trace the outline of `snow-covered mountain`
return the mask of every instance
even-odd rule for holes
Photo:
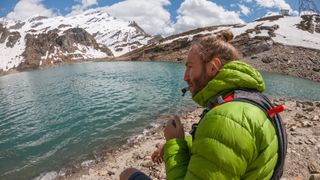
[[[264,17],[248,24],[225,25],[200,28],[166,37],[157,42],[149,44],[138,49],[132,51],[117,58],[123,60],[144,60],[153,61],[151,60],[181,61],[186,58],[189,49],[192,42],[196,41],[205,36],[213,35],[223,30],[231,30],[234,35],[234,39],[230,42],[243,54],[243,60],[257,67],[261,70],[286,74],[306,78],[320,82],[319,76],[320,68],[320,15],[286,16],[274,16]]]
[[[249,54],[255,47],[257,51],[266,51],[265,47],[270,49],[273,43],[279,43],[285,45],[315,49],[320,50],[320,15],[287,16],[276,15],[262,18],[247,24],[225,25],[200,28],[166,37],[155,43],[151,43],[148,45],[130,52],[119,58],[126,59],[150,59],[148,60],[163,58],[164,52],[166,52],[165,55],[169,55],[167,60],[171,60],[179,57],[180,50],[188,49],[193,41],[197,40],[202,37],[215,34],[223,30],[231,30],[235,37],[232,43],[236,45],[245,56]],[[170,53],[173,53],[173,58],[170,58]],[[256,52],[251,52],[251,54],[258,53]],[[185,56],[187,53],[181,53]]]
[[[114,56],[118,56],[137,48],[147,44],[152,37],[149,35],[133,21],[129,22],[111,16],[103,9],[90,9],[81,14],[70,16],[61,16],[50,18],[42,16],[31,18],[24,22],[0,18],[0,70],[6,71],[12,68],[17,67],[23,62],[28,65],[33,64],[31,68],[48,62],[53,63],[57,61],[63,61],[66,59],[79,59],[98,58]],[[25,62],[27,61],[37,61],[35,62]]]
[[[232,31],[235,37],[245,34],[251,38],[258,37],[269,37],[275,42],[281,43],[287,45],[298,46],[317,49],[320,49],[320,15],[307,16],[309,15],[301,16],[284,16],[276,15],[262,18],[250,23],[243,25],[233,25],[219,26],[215,28],[201,28],[197,30],[199,31],[194,33],[193,34],[194,30],[189,33],[181,33],[185,35],[181,36],[174,35],[174,38],[170,37],[166,38],[159,42],[159,44],[163,44],[170,43],[176,40],[186,38],[190,41],[192,40],[194,36],[203,35],[208,35],[213,34],[222,30],[228,29]]]

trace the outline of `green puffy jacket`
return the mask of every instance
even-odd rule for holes
[[[270,179],[277,162],[278,140],[273,125],[262,110],[251,104],[243,102],[234,101],[220,105],[209,111],[204,117],[198,127],[193,142],[191,137],[172,139],[166,142],[164,149],[164,158],[166,169],[167,179],[186,179],[190,180],[203,179],[207,180],[212,179],[216,179],[220,180],[225,179]],[[241,88],[255,89],[261,92],[264,91],[265,87],[263,79],[259,72],[249,65],[239,61],[233,61],[223,66],[215,78],[209,82],[207,86],[194,96],[193,100],[203,107],[207,106],[208,101],[215,97],[220,93],[226,90]]]

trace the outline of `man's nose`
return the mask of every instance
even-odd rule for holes
[[[184,81],[189,81],[190,80],[189,73],[186,71],[185,70],[184,77]]]

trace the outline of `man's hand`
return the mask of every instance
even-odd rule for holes
[[[174,117],[168,120],[165,128],[164,129],[164,134],[166,141],[167,141],[174,138],[184,138],[185,134],[184,135],[184,130],[183,126],[180,121],[180,118],[178,116],[174,116]]]
[[[156,150],[155,150],[151,156],[152,162],[159,164],[163,162],[164,149],[164,145],[160,145],[160,147]]]

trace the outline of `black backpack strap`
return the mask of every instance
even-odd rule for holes
[[[284,124],[279,114],[274,115],[276,116],[270,117],[267,112],[268,110],[273,108],[274,106],[268,98],[263,94],[257,91],[251,90],[235,90],[234,93],[234,100],[232,101],[240,101],[249,103],[254,105],[258,107],[265,112],[269,119],[272,123],[275,129],[278,139],[278,159],[277,164],[273,173],[273,175],[271,179],[276,179],[276,180],[280,179],[283,173],[283,169],[285,161],[285,159],[287,151],[287,144],[288,146],[287,136]]]
[[[193,141],[195,137],[196,128],[197,130],[198,125],[204,117],[210,110],[211,109],[207,108],[205,109],[204,109],[200,116],[199,115],[200,119],[198,123],[196,123],[192,124],[192,125],[191,129],[189,133],[192,137]]]

